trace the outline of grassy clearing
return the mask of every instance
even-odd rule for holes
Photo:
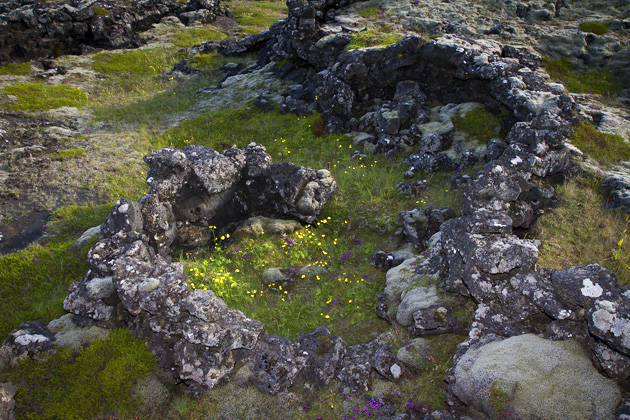
[[[174,35],[173,40],[174,45],[179,48],[187,48],[195,45],[199,45],[203,42],[210,41],[220,41],[228,37],[226,35],[215,28],[211,26],[204,26],[200,28],[186,28],[186,29],[177,31]]]
[[[11,63],[4,65],[0,66],[0,75],[5,75],[24,76],[29,75],[31,71],[30,63],[26,62],[27,63]]]
[[[402,39],[402,36],[393,33],[381,32],[374,30],[368,30],[360,32],[356,32],[351,35],[351,41],[345,49],[348,50],[370,47],[384,47],[393,44]]]
[[[497,137],[499,133],[497,129],[500,125],[501,121],[499,117],[488,111],[484,108],[475,108],[465,113],[465,115],[457,114],[452,120],[456,130],[466,133],[469,136],[476,139],[480,145],[484,144],[489,140]]]
[[[566,58],[560,59],[552,59],[544,56],[542,60],[542,65],[552,79],[562,82],[569,91],[576,93],[594,93],[606,96],[612,96],[620,90],[620,85],[613,80],[609,71],[597,71],[581,74],[575,72],[572,65]]]
[[[619,278],[621,284],[630,284],[630,220],[628,216],[605,208],[602,204],[604,200],[600,193],[598,181],[580,179],[566,183],[557,189],[561,202],[539,219],[533,231],[535,237],[542,240],[543,244],[538,261],[538,266],[561,269],[576,265],[585,265],[597,263],[614,272]]]
[[[36,419],[40,420],[92,418],[130,414],[137,410],[142,402],[132,393],[135,383],[157,368],[155,359],[142,340],[134,337],[130,330],[113,330],[106,339],[94,341],[91,345],[76,354],[69,348],[61,348],[45,362],[41,363],[34,362],[28,359],[20,363],[17,369],[2,375],[19,385],[16,400],[17,419]]]
[[[580,31],[585,32],[592,33],[598,35],[603,35],[607,33],[609,29],[609,23],[605,22],[593,21],[587,21],[579,24]]]
[[[449,191],[450,174],[435,174],[430,177],[431,187],[423,198],[401,197],[396,187],[406,166],[402,156],[367,158],[356,157],[351,143],[340,136],[317,137],[315,133],[321,124],[320,116],[299,117],[244,108],[203,114],[195,120],[186,121],[165,133],[158,142],[179,148],[191,144],[198,144],[222,150],[234,144],[242,148],[254,140],[263,143],[275,162],[292,162],[304,166],[329,169],[340,186],[334,198],[325,208],[320,224],[281,238],[270,234],[223,244],[211,254],[201,255],[186,261],[190,282],[194,287],[211,288],[231,306],[241,309],[248,315],[264,322],[268,332],[293,338],[320,325],[326,325],[349,342],[364,342],[389,327],[375,316],[375,296],[384,288],[384,273],[373,269],[369,263],[371,254],[377,250],[392,250],[399,245],[392,237],[398,227],[398,212],[415,207],[446,206],[461,207],[461,194]],[[278,290],[277,285],[262,284],[261,273],[271,267],[302,267],[312,265],[314,274],[299,274],[295,290]]]
[[[14,96],[18,99],[15,103],[7,99],[0,99],[0,108],[11,110],[17,110],[24,111],[29,110],[33,111],[54,109],[64,106],[76,107],[80,108],[88,105],[89,101],[88,95],[77,87],[65,86],[55,86],[36,83],[24,83],[26,84],[9,85],[0,89],[0,93]]]
[[[42,319],[51,320],[64,314],[62,303],[68,292],[68,286],[82,277],[88,268],[86,259],[88,246],[81,250],[75,250],[72,245],[80,233],[89,228],[103,222],[111,206],[73,206],[58,210],[51,217],[52,221],[47,229],[53,236],[47,243],[32,245],[25,249],[0,258],[0,305],[3,309],[3,315],[0,319],[0,337],[4,337],[23,321]]]
[[[588,156],[606,167],[621,161],[626,161],[630,160],[630,144],[620,136],[597,131],[593,125],[585,122],[583,122],[573,127],[573,133],[570,138],[571,142]]]
[[[288,15],[288,9],[285,2],[277,1],[258,1],[236,0],[231,0],[226,3],[239,24],[243,32],[250,34],[257,33],[265,30],[274,23],[287,17]]]

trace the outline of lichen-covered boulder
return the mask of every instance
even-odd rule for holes
[[[32,322],[24,322],[16,329],[9,334],[0,347],[0,367],[5,366],[15,367],[19,361],[28,357],[37,360],[43,360],[50,354],[54,352],[55,342],[55,338],[43,322],[37,321]]]
[[[564,419],[569,418],[613,419],[616,409],[621,400],[621,393],[617,385],[597,372],[583,348],[574,340],[556,341],[545,340],[531,333],[489,343],[468,351],[458,362],[454,370],[454,381],[448,388],[462,401],[491,416],[498,414],[522,418]]]

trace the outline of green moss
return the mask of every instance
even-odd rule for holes
[[[588,156],[604,165],[608,165],[622,161],[626,161],[630,160],[630,144],[618,135],[614,135],[597,131],[593,125],[588,123],[583,122],[573,127],[573,133],[570,138],[571,142]]]
[[[571,64],[566,58],[560,59],[552,59],[548,57],[543,57],[542,64],[544,68],[550,76],[550,77],[563,83],[569,91],[576,93],[594,93],[609,96],[617,93],[620,89],[620,85],[613,80],[609,71],[597,71],[585,73],[576,73]]]
[[[30,63],[26,62],[27,63],[11,63],[1,66],[0,67],[0,75],[18,75],[16,76],[22,75],[22,76],[30,74],[31,70],[30,67]]]
[[[129,330],[113,330],[107,339],[95,341],[76,355],[68,348],[61,348],[45,362],[40,363],[29,360],[21,362],[17,370],[9,374],[9,378],[20,386],[16,395],[16,419],[84,419],[113,414],[124,416],[132,414],[141,403],[133,393],[133,387],[138,381],[157,368],[155,359],[142,340],[135,338]]]
[[[609,23],[605,22],[593,21],[588,21],[580,23],[579,28],[582,32],[587,32],[592,33],[598,35],[603,35],[607,33],[609,29]]]
[[[95,15],[100,16],[106,16],[106,17],[110,16],[110,11],[102,6],[96,5],[92,7],[92,9]]]
[[[203,42],[210,41],[220,41],[228,37],[227,35],[210,26],[205,26],[200,28],[188,28],[176,32],[173,41],[174,45],[180,48],[190,47],[194,45],[199,45]]]
[[[390,45],[399,41],[402,37],[397,34],[386,32],[379,32],[372,30],[365,30],[367,31],[357,32],[352,34],[350,43],[346,48],[346,50],[350,50],[359,48],[374,47],[382,47]]]
[[[53,237],[45,244],[34,244],[25,249],[0,257],[0,307],[4,308],[0,321],[0,337],[4,337],[13,329],[18,327],[21,322],[39,319],[51,319],[61,316],[64,312],[62,304],[67,294],[69,285],[83,276],[87,269],[86,254],[90,244],[81,250],[75,250],[73,246],[75,240],[82,232],[90,227],[101,224],[112,205],[92,206],[73,206],[58,210],[51,217],[51,221],[47,229]]]
[[[456,130],[466,133],[467,135],[476,139],[480,144],[484,144],[489,140],[498,136],[498,128],[500,125],[500,118],[484,108],[479,107],[468,111],[465,115],[457,114],[452,120]]]
[[[87,106],[89,102],[88,96],[78,88],[64,85],[56,86],[34,83],[28,83],[6,86],[0,89],[0,93],[11,95],[17,97],[17,102],[12,102],[8,100],[0,100],[0,106],[5,109],[12,110],[45,110],[57,108],[64,106],[78,107],[78,108]]]
[[[366,7],[358,12],[359,16],[366,18],[372,18],[377,17],[381,15],[381,9],[374,7]]]
[[[49,154],[50,158],[55,159],[64,160],[71,159],[84,158],[87,154],[86,150],[82,148],[76,148],[74,149],[70,149],[60,150],[56,152]]]

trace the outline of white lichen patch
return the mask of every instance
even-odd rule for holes
[[[15,339],[15,343],[16,343],[22,346],[27,346],[32,343],[36,343],[48,341],[49,339],[45,336],[38,334],[25,334],[20,336]]]
[[[589,278],[583,279],[583,287],[580,292],[585,296],[593,298],[599,298],[603,293],[602,287],[597,284],[594,284]]]

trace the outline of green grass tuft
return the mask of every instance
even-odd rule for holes
[[[560,201],[557,206],[547,211],[538,221],[533,231],[536,238],[542,240],[543,245],[538,260],[538,266],[561,269],[576,265],[585,265],[597,263],[609,269],[619,277],[621,285],[630,284],[630,221],[627,216],[602,207],[603,198],[600,193],[599,182],[585,179],[579,179],[560,186],[557,190]],[[578,214],[579,221],[575,222]]]
[[[55,86],[36,83],[27,83],[7,86],[0,89],[0,93],[11,95],[17,97],[17,102],[13,102],[6,100],[0,100],[0,107],[10,110],[18,110],[22,111],[29,110],[33,111],[54,109],[64,106],[76,107],[79,108],[87,106],[89,102],[88,96],[79,88],[63,85],[59,86]]]
[[[380,9],[376,7],[366,7],[358,12],[359,16],[363,17],[364,18],[372,18],[377,17],[381,15],[381,9]]]
[[[179,48],[185,48],[200,44],[207,41],[220,41],[228,37],[227,35],[210,26],[205,26],[200,28],[188,28],[176,32],[173,41],[174,45]]]
[[[622,161],[626,161],[630,160],[630,144],[620,136],[597,131],[593,125],[585,122],[583,122],[573,127],[573,133],[569,140],[584,153],[601,164],[608,165]]]
[[[461,131],[474,138],[481,144],[485,144],[489,140],[498,136],[497,126],[498,128],[501,122],[499,117],[488,111],[484,108],[475,108],[468,111],[465,115],[457,114],[452,120],[453,123],[456,130]]]
[[[56,152],[49,154],[50,158],[55,159],[63,160],[72,159],[82,158],[86,157],[87,153],[85,149],[81,148],[77,148],[71,149],[60,150]]]
[[[9,379],[18,384],[19,388],[16,395],[16,418],[21,419],[85,419],[97,416],[122,415],[131,415],[142,402],[131,392],[137,382],[157,368],[156,360],[143,341],[134,337],[130,330],[113,330],[106,339],[95,341],[76,356],[70,348],[61,348],[45,362],[40,363],[28,360],[21,362],[16,370],[9,373]]]
[[[109,17],[110,15],[110,11],[102,6],[96,5],[91,8],[96,16],[102,16]]]
[[[587,21],[579,24],[579,29],[583,32],[587,32],[592,33],[598,35],[603,35],[607,33],[609,29],[609,23],[605,22],[593,21]]]
[[[384,47],[395,43],[402,39],[401,35],[390,33],[383,33],[372,30],[365,30],[367,31],[358,32],[351,34],[351,41],[345,49],[348,50],[370,47]]]
[[[11,75],[22,76],[29,75],[31,71],[30,63],[26,62],[27,63],[11,63],[0,66],[0,75]]]
[[[580,74],[575,72],[572,65],[566,58],[560,59],[552,59],[547,57],[543,57],[542,64],[544,68],[550,76],[550,77],[563,83],[569,91],[576,93],[594,93],[606,96],[610,96],[616,93],[620,90],[620,85],[613,80],[609,71],[597,71]]]

